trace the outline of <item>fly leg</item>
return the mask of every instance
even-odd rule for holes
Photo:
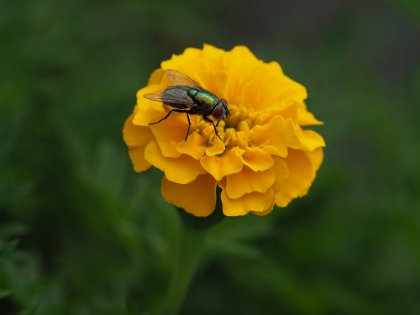
[[[185,139],[184,141],[188,141],[187,140],[189,133],[191,124],[190,121],[189,115],[189,111],[183,111],[187,113],[186,114],[188,122],[188,127]]]
[[[203,115],[203,119],[208,122],[212,124],[214,128],[214,130],[218,138],[222,141],[223,141],[219,135],[217,131],[216,126],[213,121],[206,116]]]
[[[172,112],[184,113],[184,112],[188,113],[188,111],[186,110],[173,109],[169,111],[168,114],[158,121],[147,124],[149,125],[153,125],[161,122],[169,117]]]
[[[161,119],[158,121],[147,124],[149,125],[153,125],[161,122],[169,117],[172,112],[181,113],[186,113],[188,122],[188,128],[187,133],[185,138],[185,142],[186,141],[188,137],[191,124],[190,122],[189,113],[191,111],[187,110],[173,109],[169,111],[167,115],[166,115]]]

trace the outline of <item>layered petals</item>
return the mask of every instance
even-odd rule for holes
[[[307,109],[305,102],[307,95],[305,87],[285,75],[277,62],[266,63],[260,60],[245,46],[237,46],[228,52],[210,45],[204,45],[203,49],[187,48],[183,53],[161,63],[161,67],[152,73],[147,86],[137,92],[137,103],[131,116],[126,120],[123,131],[123,137],[128,147],[130,158],[136,172],[141,172],[153,166],[164,172],[161,191],[165,200],[196,216],[203,217],[210,215],[216,206],[216,198],[220,198],[225,216],[239,216],[251,213],[262,216],[271,212],[275,206],[285,207],[294,199],[305,195],[311,186],[322,163],[325,143],[323,137],[306,126],[323,124]],[[143,96],[148,93],[163,92],[173,83],[167,76],[166,68],[184,73],[204,89],[227,102],[230,115],[219,122],[210,114],[216,109],[216,102],[206,105],[202,105],[190,94],[179,88],[180,100],[165,105],[159,99],[151,100]],[[221,188],[221,196],[216,196],[216,186]]]
[[[129,155],[134,167],[135,172],[141,172],[146,170],[151,167],[151,164],[145,159],[144,152],[147,145],[153,138],[153,134],[151,132],[149,128],[142,126],[137,126],[132,123],[134,115],[131,115],[126,121],[124,127],[123,137],[129,149]]]
[[[223,204],[223,213],[227,216],[240,216],[248,214],[250,211],[257,212],[267,212],[272,210],[274,204],[273,199],[273,193],[272,189],[267,190],[269,191],[263,193],[253,192],[236,199],[229,198],[226,192],[222,191],[221,195],[221,199]]]
[[[194,181],[187,184],[180,184],[172,182],[165,177],[163,177],[161,190],[163,196],[166,201],[173,204],[198,217],[204,217],[210,215],[214,210],[216,203],[216,180],[211,176],[207,174],[199,175]]]
[[[289,155],[284,159],[287,165],[289,173],[288,177],[283,184],[280,191],[275,195],[275,203],[280,207],[284,207],[288,205],[292,199],[306,195],[307,192],[313,181],[315,177],[314,175],[315,171],[313,167],[312,163],[306,152],[294,150],[289,150]]]
[[[241,156],[244,152],[244,150],[238,148],[234,148],[225,152],[219,156],[206,156],[201,159],[201,164],[206,171],[219,181],[225,177],[229,175],[234,174],[242,170],[243,164]]]
[[[182,155],[177,158],[168,158],[163,156],[158,145],[157,141],[151,141],[147,146],[144,154],[147,161],[164,172],[167,179],[173,182],[181,184],[186,184],[191,182],[195,180],[197,176],[201,174],[205,174],[206,172],[201,166],[199,162],[193,158],[187,155]]]
[[[264,171],[253,171],[247,167],[244,167],[242,171],[231,175],[227,177],[226,192],[229,197],[235,199],[239,198],[248,193],[257,192],[263,193],[267,191],[274,184],[276,175],[273,169],[269,169]]]

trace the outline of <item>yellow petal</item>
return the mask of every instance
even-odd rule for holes
[[[303,139],[301,139],[303,144],[307,147],[309,151],[312,151],[320,147],[325,147],[325,142],[322,136],[321,136],[317,133],[315,131],[309,130],[303,130]]]
[[[272,186],[273,192],[276,193],[280,191],[284,183],[287,179],[289,176],[289,170],[286,162],[281,158],[276,157],[274,160],[274,164],[272,169],[273,169],[276,175],[275,181],[274,182]]]
[[[138,126],[132,124],[133,114],[126,121],[123,130],[123,136],[124,140],[129,148],[129,155],[133,165],[135,172],[141,172],[147,170],[152,165],[145,159],[144,152],[146,147],[149,142],[153,140],[153,135],[148,127]]]
[[[196,81],[203,87],[207,90],[211,92],[221,98],[224,96],[222,93],[225,87],[227,78],[227,74],[226,70],[216,70],[212,69],[214,70],[209,70],[197,72],[195,76]]]
[[[265,216],[271,213],[274,208],[274,201],[271,206],[265,210],[263,211],[250,211],[254,214],[258,216]]]
[[[270,72],[270,68],[267,64],[261,63],[255,69],[252,75],[254,80],[249,81],[249,86],[245,87],[242,92],[242,99],[248,101],[254,109],[262,111],[271,108],[278,100],[281,95],[283,89],[287,87],[284,83],[284,76],[275,75],[271,70]]]
[[[247,47],[241,46],[236,46],[231,51],[226,53],[226,57],[228,64],[228,75],[225,93],[226,98],[233,104],[239,104],[242,99],[241,95],[242,91],[246,90],[246,84],[253,79],[252,74],[256,66],[261,63],[249,50]],[[246,100],[247,103],[250,103],[250,100]],[[246,67],[243,66],[246,64]]]
[[[281,67],[278,62],[272,61],[274,62],[269,62],[268,65],[272,72],[275,73],[280,74],[278,75],[283,75],[283,71]]]
[[[231,50],[231,51],[226,54],[230,56],[231,56],[232,59],[239,58],[244,59],[251,62],[253,61],[255,62],[259,61],[255,56],[249,49],[248,47],[240,45],[236,46]],[[230,62],[233,62],[235,60],[230,60]],[[247,68],[242,65],[242,67],[245,68]]]
[[[275,195],[275,202],[278,206],[283,207],[287,206],[290,201],[295,198],[304,196],[307,192],[312,183],[315,178],[315,173],[314,173],[311,161],[307,155],[302,151],[293,150],[289,150],[289,155],[284,159],[287,164],[289,172],[289,176],[282,186],[280,191]]]
[[[154,71],[150,77],[148,83],[148,85],[160,84],[162,83],[162,79],[164,75],[164,70],[160,68]]]
[[[315,172],[317,172],[319,168],[322,163],[324,155],[323,150],[323,148],[319,148],[311,152],[306,152],[306,154],[309,158],[311,161],[314,173]]]
[[[133,120],[133,124],[143,126],[148,126],[149,123],[155,121],[159,119],[159,117],[163,117],[166,113],[162,106],[162,102],[158,102],[154,101],[144,98],[144,95],[148,93],[165,90],[161,85],[151,85],[142,89],[137,92],[137,101],[136,112]]]
[[[322,125],[323,123],[315,118],[313,114],[307,111],[306,106],[303,102],[300,107],[298,109],[299,125],[303,126],[314,125]]]
[[[213,176],[216,180],[220,180],[224,177],[231,174],[236,173],[242,170],[243,165],[242,161],[241,156],[245,151],[241,149],[236,147],[232,149],[225,152],[220,156],[206,156],[201,159],[201,164],[204,169]]]
[[[275,116],[270,122],[262,126],[256,126],[251,130],[250,137],[251,142],[256,146],[263,148],[267,146],[270,147],[270,153],[283,157],[287,156],[287,144],[284,133],[285,129],[285,122],[283,118],[279,116]]]
[[[278,142],[282,142],[288,148],[297,149],[301,149],[311,151],[315,149],[316,147],[325,145],[323,138],[316,133],[310,130],[306,135],[304,130],[303,132],[299,125],[295,125],[291,117],[284,121],[283,117],[279,118],[282,122],[282,130],[281,135],[277,139]]]
[[[220,56],[224,54],[225,52],[224,50],[216,47],[210,44],[205,44],[207,43],[203,44],[202,55],[206,57],[207,58],[213,56]]]
[[[270,188],[267,192],[263,193],[254,192],[254,193],[247,194],[237,199],[233,199],[229,198],[224,189],[221,194],[221,198],[223,205],[223,213],[227,216],[238,216],[245,215],[251,211],[265,211],[270,208],[273,204],[273,192]]]
[[[164,61],[161,64],[162,69],[174,69],[182,72],[191,77],[193,76],[191,75],[202,68],[202,57],[201,59],[202,52],[200,49],[194,48],[187,48],[182,55],[172,55],[172,59]]]
[[[129,153],[130,159],[133,165],[134,170],[139,173],[144,171],[150,168],[151,164],[146,160],[144,155],[145,147],[143,146],[134,146],[129,148]]]
[[[193,133],[189,135],[187,141],[181,142],[176,145],[176,149],[179,153],[186,154],[192,157],[197,160],[198,160],[203,156],[206,151],[206,149],[207,139],[201,135],[197,132],[193,132]]]
[[[188,47],[190,48],[186,48],[180,57],[182,57],[186,60],[199,59],[201,59],[203,53],[202,49],[194,48]]]
[[[260,149],[255,147],[250,147],[246,148],[245,152],[242,156],[242,158],[243,164],[247,166],[254,171],[263,171],[268,169],[272,167],[274,163],[273,159],[271,156]]]
[[[249,167],[244,167],[241,172],[240,172],[227,176],[226,192],[229,197],[235,199],[239,198],[248,193],[257,192],[264,193],[272,186],[275,181],[276,175],[274,170],[270,169],[263,171],[252,171]]]
[[[294,124],[292,120],[290,119],[289,119],[285,121],[284,130],[284,138],[287,143],[288,148],[299,149],[309,149],[304,145],[302,144],[303,134],[301,129],[300,126]]]
[[[284,86],[281,97],[282,100],[286,100],[291,99],[295,100],[299,102],[303,102],[307,97],[307,92],[305,87],[299,83],[293,80],[286,76],[282,76],[282,85]]]
[[[288,100],[290,101],[287,101],[275,104],[270,108],[260,113],[261,121],[261,125],[262,125],[268,122],[275,116],[280,115],[285,120],[291,119],[293,123],[294,124],[298,125],[298,109],[299,103],[293,100]]]
[[[226,68],[226,61],[225,56],[226,52],[224,50],[220,49],[208,44],[204,44],[203,47],[203,53],[202,51],[203,59],[203,65],[204,69],[211,69],[209,70],[218,69],[222,69]]]
[[[209,156],[213,156],[222,154],[225,150],[225,146],[223,142],[222,142],[217,136],[213,142],[213,145],[207,147],[206,150],[206,155]]]
[[[188,184],[180,184],[171,182],[165,176],[163,179],[161,189],[164,199],[168,202],[175,205],[196,216],[201,217],[205,217],[211,214],[214,210],[216,203],[216,182],[210,175],[204,174],[206,175],[200,175],[192,182]]]
[[[153,141],[153,135],[149,127],[139,126],[134,125],[132,122],[134,115],[135,114],[131,114],[125,122],[123,129],[123,138],[125,142],[128,146],[143,145],[147,145],[152,139]]]
[[[292,100],[283,105],[282,107],[279,107],[279,113],[286,121],[289,119],[291,119],[293,123],[294,124],[298,124],[298,104],[296,101]]]
[[[177,144],[184,142],[188,128],[188,124],[186,114],[178,113],[172,113],[168,118],[157,124],[150,126],[151,130],[160,146],[163,156],[168,157],[179,157],[182,153],[177,150]],[[165,113],[161,113],[161,118],[165,117]],[[191,130],[193,130],[193,126],[191,126]]]
[[[186,184],[191,182],[195,180],[199,174],[204,174],[206,171],[202,167],[199,161],[187,155],[182,155],[177,158],[168,158],[163,156],[159,147],[156,141],[151,141],[147,146],[145,150],[145,159],[151,164],[158,168],[164,172],[167,179],[173,182],[181,184]]]

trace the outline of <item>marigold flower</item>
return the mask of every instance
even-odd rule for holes
[[[203,49],[187,48],[182,55],[175,55],[169,60],[162,62],[161,67],[153,72],[146,87],[137,92],[137,103],[131,116],[126,120],[123,131],[124,140],[128,146],[130,157],[136,172],[145,171],[153,165],[164,172],[161,189],[164,199],[196,216],[208,216],[214,211],[216,200],[216,187],[220,186],[223,212],[226,216],[239,216],[251,212],[258,215],[265,215],[272,211],[274,204],[284,208],[292,199],[304,196],[310,187],[323,160],[324,138],[314,131],[303,129],[304,126],[323,124],[308,111],[304,101],[308,95],[305,88],[285,75],[277,62],[266,63],[257,59],[245,46],[237,46],[228,52],[205,44]],[[174,113],[159,124],[149,125],[165,116],[171,108],[161,103],[144,98],[144,94],[165,90],[171,83],[165,75],[164,69],[173,69],[182,72],[219,97],[227,100],[230,116],[218,123],[217,130],[221,140],[217,137],[211,124],[198,115],[190,117],[191,125],[189,137],[184,141],[188,123],[185,114]]]

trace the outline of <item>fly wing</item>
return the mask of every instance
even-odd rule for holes
[[[155,101],[162,102],[172,107],[182,109],[193,107],[194,103],[192,99],[188,94],[189,88],[185,86],[169,86],[166,90],[162,91],[154,92],[143,95],[146,98]]]
[[[166,69],[165,72],[166,75],[173,84],[179,86],[187,86],[191,88],[195,88],[200,90],[204,90],[199,84],[188,76],[181,72],[176,70],[170,69]]]
[[[165,92],[166,91],[157,91],[159,92],[155,92],[144,94],[143,97],[150,100],[154,101],[163,102],[163,96]]]

